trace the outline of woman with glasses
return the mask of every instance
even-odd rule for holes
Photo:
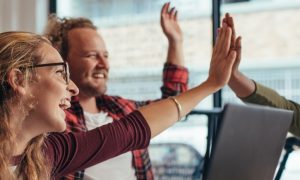
[[[49,41],[38,35],[22,32],[6,32],[0,34],[0,68],[1,86],[0,93],[1,101],[0,110],[1,114],[0,127],[0,179],[51,179],[78,170],[83,169],[128,151],[143,148],[149,145],[150,139],[169,127],[186,114],[198,103],[204,98],[222,88],[229,80],[236,53],[230,47],[231,29],[225,24],[221,29],[212,57],[208,79],[198,86],[178,96],[156,102],[142,108],[132,113],[123,119],[87,132],[62,134],[66,127],[64,110],[70,107],[70,101],[71,97],[78,94],[78,90],[75,84],[69,79],[68,66],[62,59],[57,51],[50,45]]]

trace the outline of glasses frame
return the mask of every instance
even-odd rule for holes
[[[62,62],[58,63],[51,63],[39,64],[33,65],[30,67],[35,68],[43,67],[52,66],[56,66],[63,65],[65,71],[64,76],[65,77],[63,77],[66,82],[67,86],[70,82],[70,77],[69,66],[67,62]]]

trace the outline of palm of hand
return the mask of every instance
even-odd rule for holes
[[[182,41],[183,37],[182,31],[181,30],[177,21],[177,10],[174,8],[176,7],[170,8],[170,2],[163,4],[163,6],[161,12],[161,18],[160,23],[161,21],[161,26],[165,35],[166,35],[169,40],[174,41]]]
[[[221,87],[225,86],[229,81],[232,73],[233,64],[235,63],[236,57],[236,51],[232,49],[230,49],[230,43],[232,32],[230,28],[225,25],[225,26],[221,28],[220,33],[215,46],[213,50],[212,60],[211,61],[209,73],[209,80],[210,80],[217,85],[215,86]]]
[[[182,36],[183,36],[180,26],[179,26],[177,21],[168,17],[164,17],[169,15],[166,15],[162,17],[162,20],[161,25],[164,33],[167,37],[168,39],[173,40],[178,40],[178,41],[182,40]]]
[[[233,68],[229,68],[230,66],[228,60],[225,59],[228,59],[217,55],[215,56],[213,56],[212,59],[209,72],[209,78],[219,86],[222,87],[228,83],[231,75],[232,69]]]

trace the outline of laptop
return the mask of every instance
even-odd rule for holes
[[[263,106],[255,105],[244,105],[226,104],[220,118],[216,139],[213,145],[210,158],[204,171],[203,180],[272,180],[283,148],[288,130],[292,120],[293,115],[292,111],[285,110]]]

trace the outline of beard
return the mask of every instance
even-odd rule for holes
[[[94,85],[90,83],[86,83],[84,84],[80,84],[79,87],[80,93],[81,93],[88,97],[92,97],[101,96],[105,94],[107,90],[107,86],[106,83],[104,83],[100,85]]]

